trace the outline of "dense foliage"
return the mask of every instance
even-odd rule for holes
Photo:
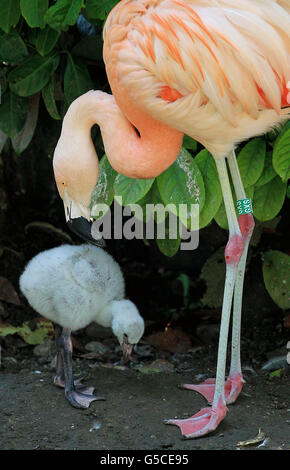
[[[42,99],[51,120],[61,120],[71,102],[80,95],[93,88],[109,91],[102,60],[102,30],[104,19],[118,0],[0,0],[0,58],[1,68],[0,151],[11,144],[16,153],[21,154],[29,145],[38,124],[38,110]],[[212,156],[196,142],[185,135],[184,145],[176,162],[160,176],[151,180],[133,180],[117,173],[112,169],[105,155],[101,160],[101,173],[92,201],[92,216],[97,203],[103,202],[111,204],[115,196],[122,196],[124,205],[139,203],[143,206],[148,203],[200,204],[200,228],[206,227],[213,219],[223,228],[228,228],[216,169]],[[290,176],[290,127],[289,122],[284,128],[242,144],[238,150],[238,162],[248,197],[252,197],[255,218],[259,221],[269,221],[278,215],[287,196],[287,183]],[[269,252],[265,255],[264,275],[267,288],[273,299],[283,308],[290,308],[289,296],[280,301],[279,288],[273,292],[271,277],[271,266],[279,271],[279,256],[287,256],[282,253],[272,262],[273,255]],[[172,257],[178,250],[181,239],[171,239],[157,241],[160,251]],[[285,270],[285,263],[289,267],[289,257],[282,262],[283,279],[290,283]],[[99,141],[95,143],[99,150],[103,146]]]

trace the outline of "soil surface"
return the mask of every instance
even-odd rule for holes
[[[196,393],[178,388],[181,383],[197,382],[197,373],[201,372],[212,377],[215,371],[213,366],[214,348],[202,349],[192,354],[178,355],[177,365],[186,364],[187,371],[182,373],[176,365],[172,372],[163,372],[147,374],[139,372],[134,367],[141,363],[136,358],[132,367],[112,366],[89,359],[79,358],[74,359],[74,372],[86,376],[85,384],[96,385],[96,393],[107,401],[96,401],[86,410],[73,409],[65,399],[63,391],[52,385],[53,373],[53,366],[33,357],[22,359],[4,361],[5,366],[0,373],[1,412],[0,417],[0,449],[53,449],[144,450],[243,449],[290,449],[290,407],[289,396],[290,374],[285,371],[281,378],[270,378],[264,373],[255,373],[251,370],[245,372],[246,384],[236,403],[230,406],[226,418],[214,433],[196,440],[183,440],[176,426],[165,426],[163,419],[177,417],[182,418],[190,416],[206,405],[204,398]],[[262,440],[263,446],[241,447],[237,443],[255,438],[260,427],[266,438]],[[165,364],[170,361],[162,360]]]

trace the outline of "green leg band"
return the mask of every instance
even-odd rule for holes
[[[236,204],[238,211],[238,215],[251,214],[253,213],[252,202],[250,198],[245,198],[247,199],[243,199],[237,200]]]

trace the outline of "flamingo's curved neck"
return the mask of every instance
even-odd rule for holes
[[[83,95],[71,104],[64,119],[62,133],[67,135],[71,141],[80,141],[87,146],[92,145],[90,131],[93,124],[99,124],[107,157],[115,170],[127,176],[137,178],[151,178],[158,175],[170,166],[176,158],[182,143],[183,134],[169,127],[145,114],[128,100],[119,87],[116,93],[116,101],[114,96],[100,91],[91,91]]]
[[[116,151],[111,162],[113,166],[115,162],[119,167],[118,171],[130,177],[143,178],[149,178],[157,176],[169,167],[174,161],[178,155],[183,139],[183,133],[172,128],[161,122],[156,120],[144,112],[138,104],[132,100],[127,91],[120,81],[115,78],[115,75],[110,73],[110,68],[107,66],[107,72],[113,94],[116,101],[123,114],[123,119],[130,125],[130,133],[133,138],[124,149],[124,151]],[[137,128],[139,136],[135,133]]]

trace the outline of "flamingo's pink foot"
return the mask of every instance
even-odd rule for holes
[[[244,380],[241,373],[235,375],[229,376],[225,383],[225,389],[224,391],[226,404],[231,404],[235,402],[239,395],[241,391],[243,386]],[[215,385],[216,379],[212,378],[209,378],[202,383],[197,385],[185,384],[182,386],[187,389],[195,391],[203,395],[206,399],[210,405],[213,401],[215,390]]]
[[[203,408],[197,413],[193,416],[189,418],[185,419],[171,419],[166,421],[165,423],[175,425],[179,427],[183,436],[188,439],[200,437],[214,431],[218,426],[219,424],[224,418],[226,416],[227,408],[221,396],[217,405],[212,407]]]

